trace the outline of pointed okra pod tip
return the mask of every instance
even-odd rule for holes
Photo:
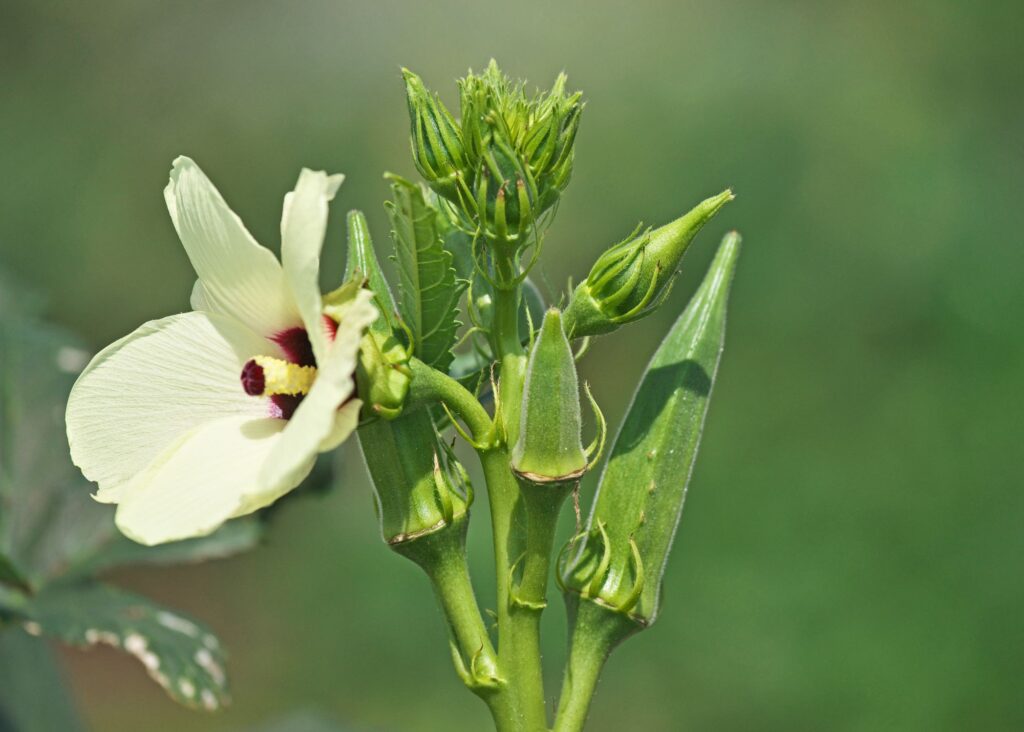
[[[512,470],[521,478],[533,483],[562,483],[577,480],[587,469],[587,456],[581,441],[581,420],[578,381],[572,349],[564,333],[560,311],[554,308],[548,310],[530,353],[525,380],[519,434],[511,455]]]
[[[611,332],[626,323],[642,318],[662,304],[668,295],[681,261],[697,233],[727,203],[736,197],[730,188],[721,193],[704,200],[685,215],[657,229],[637,230],[624,241],[610,248],[597,260],[587,278],[574,291],[565,314],[566,330],[571,339]]]
[[[659,610],[662,578],[683,507],[722,350],[728,294],[740,249],[740,236],[735,231],[726,235],[701,285],[650,361],[612,448],[610,458],[600,481],[588,526],[566,546],[560,568],[561,583],[574,602],[587,600],[633,620],[642,628],[654,622]]]

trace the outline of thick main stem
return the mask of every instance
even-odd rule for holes
[[[497,449],[481,455],[490,498],[497,586],[497,606],[499,645],[499,664],[508,686],[502,691],[507,718],[499,728],[521,732],[542,732],[548,729],[545,709],[539,643],[539,627],[529,615],[540,617],[538,613],[524,614],[518,611],[513,597],[512,576],[514,560],[510,555],[510,545],[517,539],[513,535],[515,506],[519,498],[519,488],[509,468],[508,455],[506,449]]]
[[[513,717],[513,728],[522,732],[542,732],[548,729],[541,660],[539,627],[540,607],[527,608],[522,602],[522,587],[514,589],[512,575],[519,556],[511,557],[511,551],[527,551],[522,560],[534,568],[531,577],[536,575],[537,554],[544,552],[544,530],[534,542],[529,527],[539,523],[526,516],[526,526],[517,521],[519,503],[524,498],[510,468],[508,449],[517,440],[526,362],[518,331],[519,308],[517,287],[495,290],[493,341],[500,364],[500,382],[497,393],[504,447],[483,457],[491,507],[498,595],[499,660],[509,685],[507,691]],[[496,262],[498,281],[512,281],[517,273],[512,260],[499,257]],[[546,584],[547,566],[542,569]]]
[[[508,448],[517,438],[527,358],[518,336],[518,287],[496,288],[492,341],[500,366],[500,383],[496,394],[499,411],[493,422],[473,396],[457,382],[413,359],[410,365],[414,373],[408,404],[442,401],[469,427],[483,467],[490,503],[496,575],[498,637],[496,687],[479,693],[487,701],[499,732],[548,732],[541,660],[539,622],[545,599],[550,554],[559,503],[552,508],[545,506],[547,500],[525,501],[521,517],[517,510],[523,494],[510,468]],[[456,572],[443,585],[433,581],[464,659],[467,643],[479,633],[474,623],[475,603],[470,603],[471,591]],[[514,264],[506,259],[500,265],[509,271],[499,272],[499,280],[510,282],[514,277]],[[522,581],[514,589],[512,576],[518,560],[522,559]]]

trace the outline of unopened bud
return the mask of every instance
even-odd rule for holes
[[[412,133],[411,138],[413,158],[418,170],[436,191],[450,200],[457,201],[459,194],[458,176],[465,167],[465,159],[460,131],[453,117],[437,96],[426,89],[418,76],[407,69],[403,68]]]
[[[645,316],[658,307],[667,296],[681,260],[698,231],[734,196],[730,189],[702,202],[684,216],[655,230],[635,231],[629,238],[606,251],[596,262],[586,280],[575,289],[565,314],[566,331],[570,338],[597,335],[610,332],[622,325]]]

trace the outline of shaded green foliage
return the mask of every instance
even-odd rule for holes
[[[207,628],[145,599],[95,582],[94,573],[123,565],[192,562],[232,555],[255,546],[262,529],[255,518],[231,523],[208,537],[152,548],[132,543],[115,531],[112,508],[91,500],[92,487],[70,461],[63,426],[64,404],[74,379],[89,357],[78,340],[65,331],[41,321],[19,296],[0,315],[0,560],[0,636],[43,635],[80,647],[104,643],[139,657],[152,677],[177,701],[193,707],[215,709],[227,702],[226,676],[219,644]],[[10,641],[31,665],[46,666],[49,651],[41,644]],[[0,689],[0,701],[21,709],[24,702],[10,698],[8,689]]]
[[[41,731],[78,732],[83,729],[73,706],[66,684],[66,679],[60,670],[46,641],[23,633],[0,633],[0,731],[5,732],[26,732]]]

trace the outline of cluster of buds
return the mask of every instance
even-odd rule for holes
[[[431,187],[457,209],[487,240],[522,250],[529,242],[570,181],[574,154],[574,142],[583,106],[580,93],[566,94],[564,74],[560,75],[549,92],[528,96],[524,83],[510,81],[492,60],[483,74],[470,73],[459,82],[461,115],[457,121],[436,95],[428,90],[416,74],[403,69],[412,130],[412,152],[417,168]]]

